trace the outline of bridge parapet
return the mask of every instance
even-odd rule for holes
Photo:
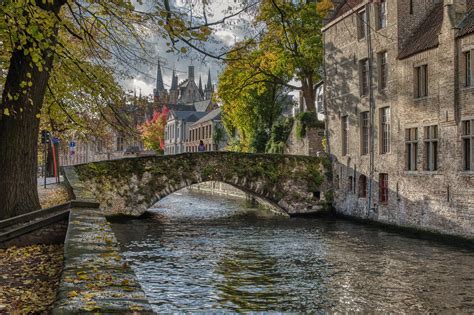
[[[291,215],[319,212],[327,209],[333,201],[330,182],[331,170],[329,159],[324,157],[297,156],[269,154],[250,154],[231,152],[204,152],[202,153],[188,153],[170,156],[151,156],[90,163],[66,167],[66,177],[75,178],[71,184],[74,191],[77,185],[80,195],[84,194],[84,188],[88,189],[100,203],[106,215],[122,214],[136,216],[140,215],[160,199],[178,190],[194,184],[211,180],[224,182],[255,196],[263,199],[280,208]]]

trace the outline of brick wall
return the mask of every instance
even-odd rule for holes
[[[408,0],[388,1],[388,26],[379,31],[372,30],[373,68],[372,86],[375,100],[373,142],[374,158],[372,182],[372,199],[370,205],[368,198],[359,197],[359,179],[362,174],[370,178],[370,155],[362,155],[360,113],[370,109],[368,97],[360,96],[358,62],[368,56],[367,40],[357,40],[357,20],[354,14],[328,27],[325,32],[326,98],[330,147],[334,160],[335,209],[341,213],[391,224],[413,227],[474,238],[474,174],[463,171],[460,121],[464,118],[474,117],[474,89],[458,89],[457,80],[460,75],[457,61],[456,44],[463,50],[474,45],[474,35],[457,40],[448,16],[450,8],[444,7],[444,17],[439,38],[439,47],[419,53],[402,60],[397,59],[401,44],[405,42],[406,38],[437,1],[414,1],[414,16],[407,16]],[[425,159],[424,126],[438,125],[438,138],[439,166],[437,171],[427,171],[423,170]],[[406,171],[405,128],[418,128],[417,171]],[[428,64],[428,98],[414,99],[414,67],[423,64]],[[380,109],[384,107],[390,107],[390,138],[391,146],[389,152],[382,154],[380,143]],[[386,50],[388,58],[388,87],[383,91],[378,90],[377,63],[376,53]],[[385,205],[380,203],[379,180],[381,173],[388,174],[388,201]],[[349,120],[348,145],[348,155],[342,156],[342,116],[347,116]],[[371,4],[370,24],[375,25],[374,9]]]

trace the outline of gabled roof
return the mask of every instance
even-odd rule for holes
[[[196,125],[207,121],[217,121],[221,119],[221,110],[222,109],[218,108],[204,114],[207,114],[201,118],[192,125]]]
[[[440,33],[443,21],[443,2],[438,2],[422,23],[416,28],[412,36],[408,40],[404,42],[403,47],[399,54],[399,59],[403,59],[418,53],[437,47],[439,44],[439,33]]]
[[[209,99],[207,100],[199,101],[195,102],[192,104],[197,112],[203,112],[207,111],[208,108],[211,102],[211,100]]]
[[[468,9],[472,12],[467,14],[463,21],[458,25],[459,30],[456,35],[457,37],[461,37],[469,34],[474,33],[474,1],[472,1],[471,8]]]
[[[195,122],[207,114],[208,113],[203,113],[192,111],[177,111],[171,110],[168,115],[168,120],[169,120],[171,115],[174,119],[184,120],[187,122]]]

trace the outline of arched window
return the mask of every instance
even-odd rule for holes
[[[367,178],[365,175],[361,175],[359,176],[358,185],[359,190],[358,197],[361,198],[366,198],[367,196]]]

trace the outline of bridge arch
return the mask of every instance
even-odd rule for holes
[[[326,209],[331,202],[330,175],[330,165],[327,157],[316,157],[267,154],[250,154],[231,152],[203,152],[201,153],[186,153],[169,156],[151,156],[89,163],[68,167],[65,175],[75,173],[81,186],[89,190],[100,204],[106,215],[122,214],[136,216],[141,215],[155,203],[170,194],[191,185],[209,181],[220,181],[264,200],[290,214],[297,214],[318,212]]]

